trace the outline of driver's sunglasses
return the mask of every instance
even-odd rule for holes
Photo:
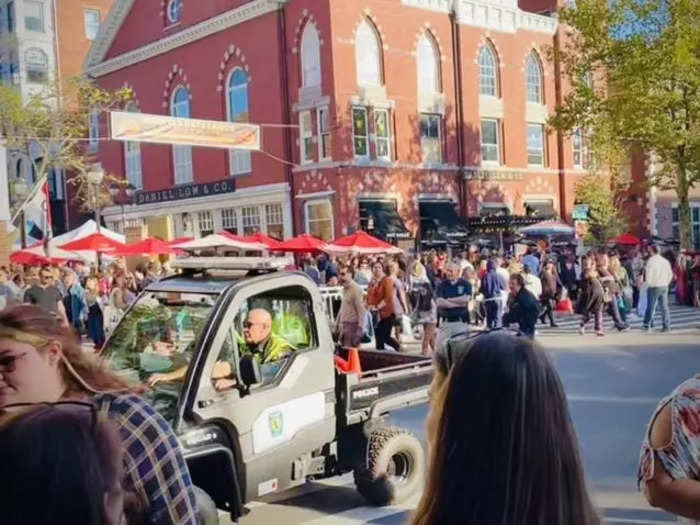
[[[251,328],[252,326],[264,324],[264,323],[259,322],[255,322],[245,321],[242,326],[244,327],[242,328]]]
[[[484,335],[498,332],[509,333],[517,336],[521,335],[518,331],[510,328],[502,327],[498,328],[474,331],[467,331],[459,332],[453,335],[447,340],[446,345],[445,358],[448,372],[452,369],[460,352],[468,354],[472,344],[463,346],[464,342],[472,342],[479,337]],[[460,344],[459,348],[456,343]]]
[[[39,407],[48,410],[58,409],[59,410],[66,410],[74,413],[78,411],[89,411],[90,417],[90,426],[92,435],[96,434],[98,419],[98,410],[96,405],[90,402],[74,401],[60,401],[56,402],[22,403],[16,403],[0,406],[0,414],[10,409],[34,408]],[[38,410],[35,415],[43,413],[43,410]]]
[[[14,372],[16,368],[16,361],[27,355],[27,352],[19,354],[7,354],[0,356],[0,373],[7,373]]]

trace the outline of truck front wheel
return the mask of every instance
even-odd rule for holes
[[[367,452],[365,460],[365,467],[354,470],[354,478],[358,492],[371,503],[377,506],[382,506],[399,503],[407,499],[420,488],[424,474],[425,462],[423,447],[416,437],[404,429],[387,427],[373,429],[368,439]]]

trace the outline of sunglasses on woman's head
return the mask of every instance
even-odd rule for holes
[[[16,403],[0,406],[0,413],[12,409],[31,408],[40,407],[46,410],[38,410],[32,415],[37,416],[42,414],[47,410],[52,410],[54,409],[71,411],[74,413],[78,411],[90,411],[90,423],[91,432],[94,436],[96,432],[98,417],[98,411],[96,405],[88,402],[74,401],[59,401],[56,402],[22,403]]]
[[[467,342],[471,343],[479,337],[484,335],[498,332],[509,333],[518,336],[522,335],[518,331],[507,327],[500,327],[491,329],[472,331],[467,331],[459,332],[451,336],[445,343],[445,359],[448,371],[452,369],[460,352],[468,353],[472,344],[464,345]],[[460,346],[457,345],[459,342]]]

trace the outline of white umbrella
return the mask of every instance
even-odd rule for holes
[[[60,247],[70,242],[82,239],[98,232],[97,224],[94,220],[90,219],[77,228],[49,240],[48,255],[55,258],[61,258],[80,259],[85,261],[94,263],[97,259],[95,253],[82,252],[78,257],[73,251],[74,256],[70,257],[66,257],[60,253],[66,253],[65,250],[61,250]],[[99,230],[103,235],[121,243],[125,243],[125,236],[101,226]],[[107,255],[102,255],[102,261],[111,260]],[[47,255],[45,253],[40,255]]]
[[[262,251],[270,249],[266,245],[254,242],[244,242],[230,238],[220,234],[214,234],[173,245],[172,248],[184,250],[197,250],[217,248],[232,248],[241,250],[256,251]]]

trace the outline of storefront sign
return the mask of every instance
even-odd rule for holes
[[[523,172],[500,170],[470,170],[466,172],[466,179],[473,180],[484,180],[493,181],[497,180],[506,181],[516,181],[523,180],[524,176]]]
[[[235,179],[227,179],[220,181],[207,183],[182,185],[172,188],[162,190],[148,191],[140,191],[136,192],[135,199],[135,204],[145,204],[179,200],[183,199],[209,196],[227,193],[231,193],[235,191]]]
[[[219,148],[256,150],[260,150],[260,127],[256,125],[217,121],[183,118],[127,112],[111,112],[111,136],[114,140]]]
[[[573,206],[572,219],[576,220],[580,220],[584,221],[589,219],[589,206],[585,204],[577,204]]]

